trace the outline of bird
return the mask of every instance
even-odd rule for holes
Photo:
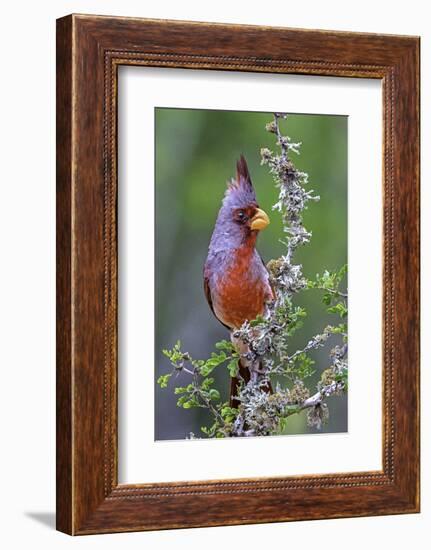
[[[270,222],[268,215],[259,207],[247,163],[242,154],[236,164],[236,177],[228,181],[224,197],[218,213],[209,245],[203,273],[205,295],[211,310],[220,323],[230,331],[232,342],[240,356],[238,377],[231,378],[230,397],[230,406],[238,408],[237,397],[241,378],[247,384],[252,376],[252,371],[257,369],[245,358],[249,347],[234,336],[234,332],[240,328],[245,321],[251,321],[264,314],[268,303],[275,300],[267,268],[256,248],[256,243],[259,232],[265,229]],[[269,385],[268,391],[272,391]]]

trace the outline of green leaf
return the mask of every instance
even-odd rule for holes
[[[217,354],[213,352],[208,360],[205,361],[203,365],[199,367],[200,374],[204,376],[208,376],[215,368],[224,362],[229,358],[224,351]]]
[[[331,296],[329,293],[325,293],[323,296],[322,300],[324,304],[329,306],[331,302],[332,297]]]
[[[341,381],[343,384],[343,389],[346,393],[348,390],[348,377],[347,370],[345,373],[341,373],[337,375],[336,374],[335,381],[340,383]]]
[[[206,376],[212,372],[212,370],[216,367],[212,367],[212,368],[205,365],[204,364],[201,368],[200,366],[200,373],[202,376]]]
[[[215,345],[216,348],[220,350],[230,351],[234,351],[234,349],[233,345],[230,341],[224,340],[217,342]]]
[[[316,372],[312,367],[316,362],[308,356],[305,352],[304,352],[297,355],[294,360],[294,369],[295,377],[302,380],[311,376]]]
[[[233,421],[236,417],[238,413],[238,409],[232,408],[228,406],[223,406],[220,411],[220,413],[224,421],[229,423]]]
[[[184,396],[178,400],[177,405],[185,409],[188,409],[200,406],[199,402],[195,396],[192,396],[190,399],[188,394]]]
[[[220,395],[219,391],[215,389],[211,389],[210,391],[209,389],[209,396],[211,400],[220,400]]]
[[[280,417],[279,420],[278,428],[276,431],[276,433],[282,435],[287,426],[288,422],[287,418],[283,417]]]
[[[332,306],[327,309],[328,313],[332,313],[340,315],[341,318],[345,318],[348,314],[348,310],[346,306],[343,302],[338,302],[338,303],[333,306]]]
[[[214,378],[205,378],[202,383],[201,386],[202,390],[206,391],[207,390],[208,390],[210,386],[214,383]]]
[[[338,279],[341,280],[347,273],[348,269],[348,265],[346,264],[345,264],[339,269],[338,274]]]
[[[239,369],[238,364],[238,358],[236,357],[229,362],[227,366],[229,373],[231,377],[236,377],[238,374]]]
[[[212,426],[208,427],[202,426],[200,430],[210,438],[215,436],[218,426],[217,422],[215,422]]]
[[[182,343],[178,340],[174,347],[170,350],[164,349],[162,351],[164,355],[168,358],[173,366],[177,369],[182,369],[183,367],[184,361],[192,361],[188,353],[183,353],[180,348]]]
[[[184,404],[188,401],[189,397],[188,395],[184,395],[178,399],[177,402],[177,406],[179,407],[183,407]]]
[[[249,323],[251,327],[255,327],[265,322],[262,316],[260,315],[259,315],[253,320],[249,322],[251,323]]]
[[[157,379],[157,383],[159,384],[161,388],[166,388],[169,380],[172,375],[172,373],[164,375],[162,375]]]
[[[345,323],[340,323],[339,325],[335,327],[331,327],[330,333],[331,332],[335,334],[346,334],[347,332],[347,324]]]

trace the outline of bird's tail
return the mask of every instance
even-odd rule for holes
[[[237,376],[231,378],[230,393],[230,408],[239,408],[239,402],[237,398],[242,384],[246,384],[250,381],[251,377],[249,368],[241,364],[241,360],[238,361],[239,370]],[[269,381],[262,389],[267,393],[273,393],[273,389],[271,384]]]

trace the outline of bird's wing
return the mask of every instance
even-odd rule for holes
[[[209,278],[205,276],[204,277],[204,290],[207,301],[210,308],[214,315],[215,315],[212,301],[211,293],[209,285]]]
[[[212,312],[219,322],[229,330],[231,330],[231,328],[224,324],[217,316],[214,310],[209,282],[209,278],[206,276],[204,276],[204,290],[207,301],[210,308]]]

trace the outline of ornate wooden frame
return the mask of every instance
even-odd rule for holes
[[[74,15],[57,20],[57,529],[70,534],[78,534],[251,523],[419,512],[419,37],[299,30],[294,29]],[[237,71],[307,74],[381,79],[383,84],[384,122],[384,154],[383,377],[383,470],[342,474],[131,485],[117,484],[117,278],[116,232],[117,68],[123,64]]]

